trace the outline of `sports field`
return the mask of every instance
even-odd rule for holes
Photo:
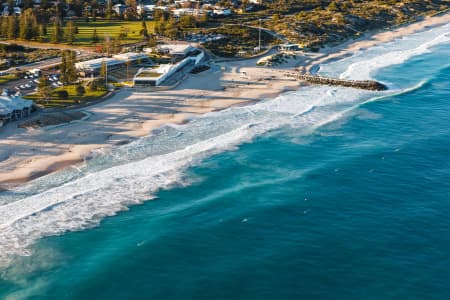
[[[91,45],[93,41],[93,35],[95,28],[99,39],[99,43],[102,43],[105,37],[109,36],[112,40],[118,38],[122,32],[124,36],[120,37],[121,44],[133,42],[142,40],[140,33],[142,29],[142,21],[116,21],[98,20],[100,21],[93,22],[75,21],[76,26],[78,26],[78,34],[75,35],[75,45]],[[147,28],[149,33],[153,33],[154,23],[153,21],[146,21]],[[50,38],[53,28],[49,26],[48,32]]]

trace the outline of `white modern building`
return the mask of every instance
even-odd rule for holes
[[[133,80],[134,86],[159,86],[166,80],[184,67],[190,64],[194,66],[198,65],[202,61],[205,56],[203,51],[193,48],[195,50],[191,52],[179,62],[175,64],[161,64],[161,65],[148,68],[141,68],[136,74]]]
[[[20,97],[15,97],[5,96],[1,95],[0,98],[0,127],[6,123],[12,121],[19,120],[29,115],[32,111],[33,103],[31,100],[26,100]]]

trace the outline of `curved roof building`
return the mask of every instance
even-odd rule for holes
[[[22,119],[24,117],[28,116],[31,111],[33,105],[33,101],[27,100],[20,97],[0,96],[0,127],[7,122],[10,121]]]

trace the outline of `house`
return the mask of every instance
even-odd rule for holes
[[[33,101],[24,99],[20,97],[16,97],[12,96],[2,95],[0,98],[0,127],[7,123],[7,122],[12,121],[19,120],[29,115],[33,108]]]
[[[212,12],[212,15],[219,16],[227,16],[232,15],[232,13],[231,9],[227,8],[219,7],[215,7]]]
[[[20,16],[21,14],[21,8],[17,6],[14,6],[12,12],[12,16]],[[4,5],[2,10],[1,12],[1,16],[9,16],[10,14],[8,5]]]

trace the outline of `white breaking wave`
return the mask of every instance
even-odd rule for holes
[[[388,95],[393,92],[370,92],[346,88],[312,86],[303,88],[299,91],[286,93],[273,100],[262,102],[248,107],[236,107],[195,118],[189,124],[165,126],[156,131],[154,135],[139,139],[127,145],[120,146],[108,151],[98,151],[86,165],[79,168],[74,168],[46,176],[12,192],[0,194],[0,265],[7,263],[13,255],[30,255],[28,248],[39,238],[94,226],[105,217],[114,215],[132,205],[154,198],[157,191],[178,184],[185,184],[184,171],[189,167],[198,163],[204,158],[233,148],[260,135],[281,127],[288,126],[301,129],[305,135],[319,127],[339,119],[362,103]],[[374,59],[371,63],[364,62],[364,55],[359,54],[360,67],[369,71],[384,66]],[[435,38],[427,44],[427,49],[438,42]],[[418,53],[415,46],[409,53]],[[391,59],[391,64],[400,61]],[[446,41],[441,37],[440,42]]]
[[[450,42],[450,28],[448,25],[441,28],[444,32],[440,32],[437,36],[428,41],[424,41],[416,47],[409,49],[396,50],[390,51],[366,60],[363,59],[353,63],[348,66],[346,71],[341,74],[340,78],[346,79],[367,80],[372,79],[373,72],[389,66],[401,64],[413,57],[430,52],[431,48],[437,45],[448,43]],[[401,39],[397,41],[401,46],[401,42],[408,39]],[[431,29],[428,33],[433,33]]]

